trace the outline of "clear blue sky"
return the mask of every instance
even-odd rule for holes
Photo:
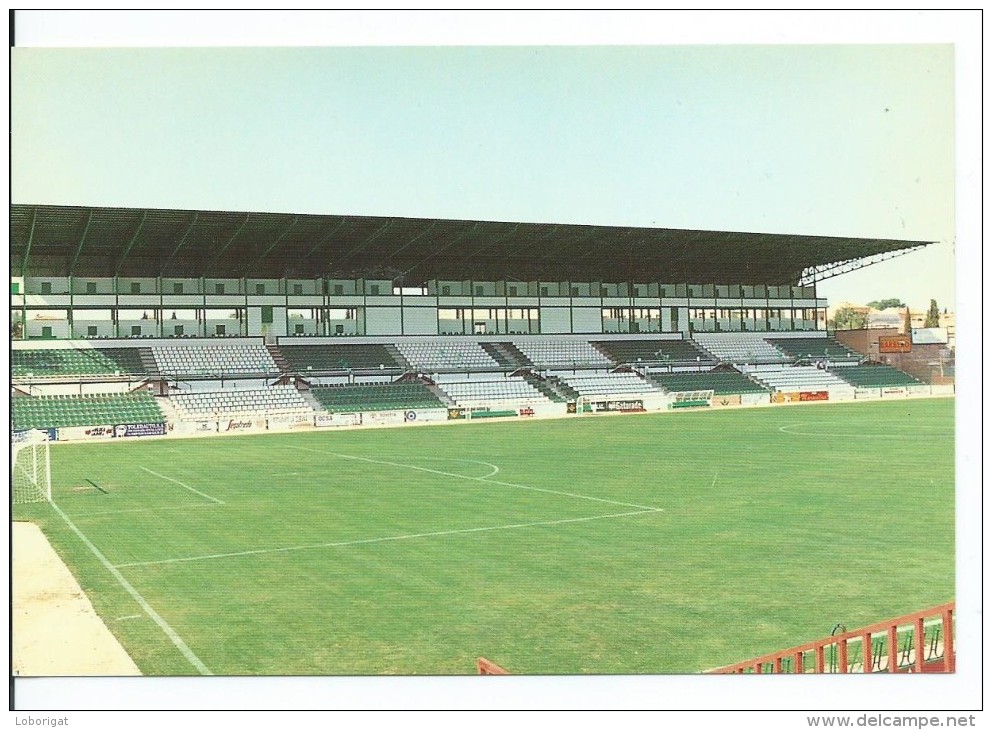
[[[954,307],[954,54],[950,44],[929,45],[273,48],[71,49],[14,48],[12,60],[12,198],[14,202],[375,215],[628,225],[939,241],[929,250],[826,282],[820,291],[833,301],[897,297],[924,309],[931,298]]]

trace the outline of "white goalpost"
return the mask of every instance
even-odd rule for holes
[[[13,504],[23,504],[35,502],[51,501],[51,476],[48,432],[32,429],[31,431],[12,433],[11,438],[11,498]]]

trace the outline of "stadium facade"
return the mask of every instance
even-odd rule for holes
[[[824,330],[827,302],[816,293],[816,280],[882,258],[914,250],[927,242],[621,227],[347,216],[17,205],[11,208],[11,320],[15,339],[226,337],[356,337],[667,334],[689,337],[698,332],[780,332]]]

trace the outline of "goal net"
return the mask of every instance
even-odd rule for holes
[[[12,470],[11,495],[13,504],[20,504],[45,501],[51,501],[51,487],[49,445],[48,434],[43,431],[34,430],[11,434],[11,466]]]

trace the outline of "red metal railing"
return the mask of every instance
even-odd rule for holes
[[[792,673],[848,673],[858,666],[858,662],[849,663],[849,654],[860,649],[860,672],[955,672],[954,623],[954,601],[946,604],[812,642],[706,672],[712,674],[783,673],[783,665]],[[939,632],[931,635],[929,648],[926,635],[927,619],[939,618]],[[831,659],[828,669],[826,658],[828,651]],[[882,649],[880,654],[873,653],[876,648]],[[900,648],[900,637],[905,638]]]

